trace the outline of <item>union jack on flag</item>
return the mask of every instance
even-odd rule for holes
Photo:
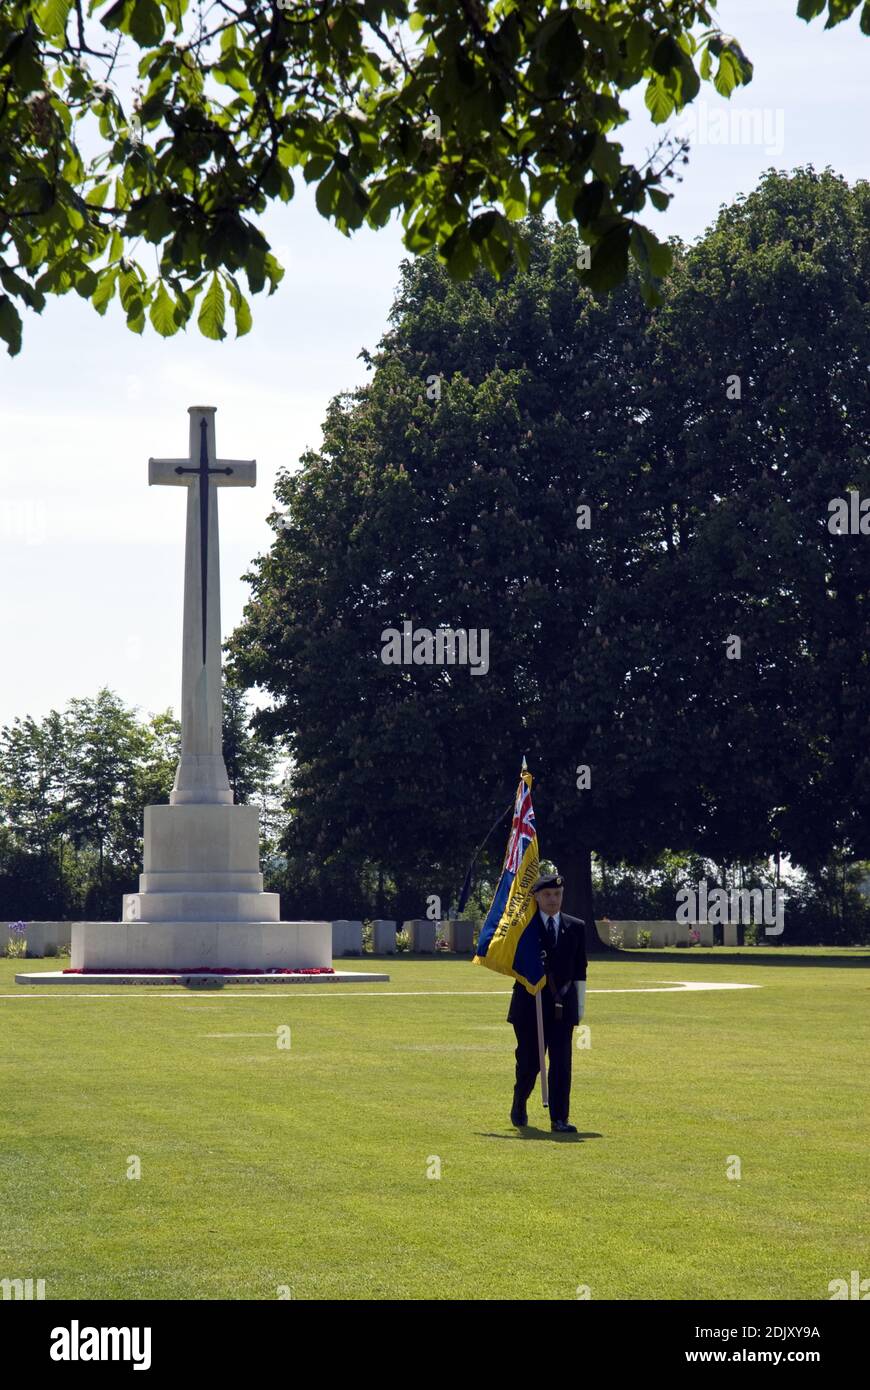
[[[504,868],[515,874],[529,844],[536,836],[535,818],[531,798],[531,788],[523,777],[518,788],[511,830],[505,858]]]
[[[539,852],[531,793],[532,779],[524,760],[502,872],[489,912],[482,928],[473,962],[518,979],[533,994],[537,994],[546,982],[537,931],[528,929],[538,909],[531,891],[539,873]]]

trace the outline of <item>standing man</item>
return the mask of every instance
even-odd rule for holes
[[[549,1057],[548,1079],[551,1131],[576,1134],[576,1127],[568,1123],[571,1081],[573,1030],[579,1023],[584,1011],[587,968],[584,921],[561,913],[564,879],[556,873],[540,876],[532,887],[538,910],[528,930],[537,929],[548,980],[541,991],[545,1047]],[[507,1021],[513,1024],[516,1036],[516,1079],[510,1120],[518,1129],[527,1126],[526,1102],[533,1089],[540,1069],[535,997],[517,980],[514,985]]]

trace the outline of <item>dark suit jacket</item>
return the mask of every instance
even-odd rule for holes
[[[545,962],[548,978],[542,992],[542,1007],[545,1024],[555,1018],[553,985],[558,989],[568,983],[569,987],[561,999],[563,1006],[563,1022],[575,1027],[579,1022],[577,992],[573,982],[586,979],[588,966],[585,939],[585,922],[562,912],[555,952],[552,959]],[[507,1021],[520,1025],[535,1026],[536,1013],[535,1000],[522,983],[515,981]],[[529,926],[538,930],[542,954],[546,954],[546,929],[539,911]]]

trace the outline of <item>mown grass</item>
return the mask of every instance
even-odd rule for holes
[[[514,1036],[506,1020],[509,981],[457,958],[392,958],[375,964],[391,974],[390,984],[202,989],[15,985],[21,962],[0,959],[0,1277],[45,1278],[47,1298],[264,1299],[410,1299],[575,1298],[587,1286],[593,1299],[827,1299],[832,1278],[868,1277],[868,1019],[870,951],[697,950],[635,953],[590,962],[586,1020],[592,1046],[575,1052],[571,1115],[579,1136],[553,1136],[536,1092],[525,1137],[509,1125]],[[759,988],[716,992],[643,992],[668,981],[751,983]],[[56,969],[64,961],[27,961],[26,969]],[[276,1045],[283,1024],[292,1030],[289,1050]],[[127,1178],[134,1157],[141,1161],[141,1178]]]

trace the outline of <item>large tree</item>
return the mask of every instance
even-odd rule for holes
[[[494,818],[526,752],[534,772],[542,849],[569,873],[576,904],[591,919],[590,853],[642,863],[668,848],[750,859],[776,851],[823,856],[848,833],[854,853],[865,858],[868,764],[855,740],[868,679],[867,591],[870,562],[863,539],[829,534],[827,501],[851,485],[870,489],[865,455],[869,188],[806,170],[766,177],[756,192],[724,213],[700,245],[678,253],[665,308],[650,314],[632,282],[602,302],[575,285],[575,234],[529,223],[530,267],[498,282],[483,272],[457,286],[432,257],[408,264],[370,386],[332,403],[320,452],[280,479],[278,495],[287,512],[272,549],[251,570],[252,597],[231,647],[239,678],[263,685],[275,702],[255,718],[267,735],[288,738],[295,763],[294,834],[321,854],[366,855],[416,879],[422,895],[449,880]],[[475,677],[466,667],[384,665],[381,633],[409,619],[417,626],[486,628],[490,634],[489,674]],[[726,639],[741,637],[741,660],[728,660]],[[828,819],[832,796],[844,815]]]
[[[695,727],[707,731],[708,799],[698,850],[731,860],[783,852],[814,871],[833,853],[864,859],[870,851],[870,763],[864,733],[870,700],[870,565],[866,532],[834,534],[834,500],[870,496],[870,414],[866,374],[870,353],[870,185],[862,181],[851,189],[830,171],[799,170],[790,177],[769,174],[756,192],[725,210],[675,278],[675,293],[656,315],[656,357],[644,399],[649,464],[668,475],[681,559],[668,574],[679,609],[662,593],[664,608],[680,626],[685,650],[681,668],[694,687]],[[728,636],[741,639],[741,659],[722,659]],[[632,480],[643,505],[643,477]]]
[[[553,203],[560,219],[574,222],[593,251],[585,282],[597,290],[618,282],[633,255],[647,297],[653,301],[670,253],[640,219],[648,201],[662,211],[683,145],[667,139],[640,169],[624,158],[617,134],[627,115],[621,95],[642,81],[651,117],[661,124],[695,98],[704,79],[725,95],[751,78],[752,66],[737,40],[715,26],[715,0],[590,0],[581,5],[549,0],[219,0],[190,9],[188,0],[5,0],[0,12],[0,336],[13,354],[21,345],[21,307],[41,311],[47,295],[76,291],[102,313],[117,292],[131,330],[142,333],[148,317],[158,333],[171,336],[197,312],[198,327],[210,338],[224,338],[228,300],[238,335],[252,325],[245,292],[274,291],[283,273],[255,220],[273,198],[287,202],[294,193],[293,169],[316,188],[317,208],[346,234],[363,224],[380,228],[399,210],[410,251],[438,250],[454,275],[465,276],[482,264],[497,274],[529,255],[521,220]],[[852,15],[862,0],[827,0],[828,28]],[[825,12],[826,0],[798,0],[798,13],[807,21]],[[870,33],[870,0],[864,0],[860,28]],[[142,240],[154,246],[154,257],[136,254]]]

